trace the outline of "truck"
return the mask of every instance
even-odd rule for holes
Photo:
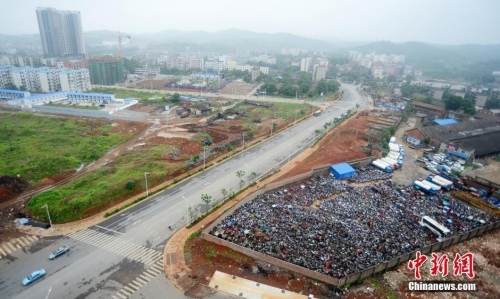
[[[414,180],[414,186],[419,187],[417,188],[423,191],[432,195],[436,194],[436,190],[420,181],[416,180],[415,182]]]
[[[391,136],[389,143],[395,143],[396,142],[396,138],[394,135],[392,138]]]
[[[420,181],[424,184],[429,186],[437,191],[440,191],[441,190],[441,186],[438,185],[430,182],[426,180],[424,180]]]
[[[427,181],[434,183],[438,185],[447,190],[449,190],[452,188],[453,184],[454,183],[441,177],[436,175],[431,175],[427,177]]]
[[[436,168],[436,170],[440,171],[438,172],[442,172],[446,173],[451,172],[451,168],[445,165],[437,165]]]
[[[381,158],[380,160],[387,163],[393,170],[395,170],[399,168],[400,168],[399,164],[395,161],[391,159],[387,158]]]
[[[389,147],[390,151],[399,152],[400,152],[400,150],[399,145],[398,145],[394,143],[389,143]]]
[[[387,162],[391,163],[395,163],[398,164],[398,168],[400,168],[404,165],[403,164],[402,160],[395,159],[391,158],[388,156],[384,158]]]
[[[393,171],[392,167],[387,163],[382,161],[379,159],[378,159],[374,161],[373,160],[372,165],[373,165],[379,169],[385,172],[390,173]]]
[[[396,160],[403,160],[403,156],[400,155],[400,153],[393,152],[389,152],[387,156],[389,158]]]

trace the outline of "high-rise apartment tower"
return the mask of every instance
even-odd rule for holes
[[[85,54],[85,49],[83,39],[81,17],[80,12],[74,11],[60,11],[53,8],[42,8],[38,7],[36,11],[43,50],[44,54],[50,56],[79,56]]]

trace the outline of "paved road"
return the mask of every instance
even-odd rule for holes
[[[258,178],[283,163],[309,145],[316,129],[321,129],[324,124],[348,110],[354,108],[356,104],[364,105],[367,100],[356,91],[356,86],[343,85],[344,97],[342,101],[336,103],[319,116],[311,118],[298,124],[293,128],[274,136],[233,158],[226,161],[147,200],[94,226],[65,236],[44,238],[34,244],[29,251],[18,250],[0,260],[0,292],[4,298],[139,298],[149,298],[148,294],[155,297],[184,298],[184,295],[179,292],[163,278],[162,255],[164,245],[175,230],[187,223],[190,209],[194,215],[206,207],[202,205],[201,194],[209,194],[213,201],[221,201],[223,188],[234,192],[251,180],[248,174],[255,172]],[[44,279],[27,287],[21,286],[21,279],[37,268],[45,268],[48,274]],[[47,261],[48,254],[62,244],[72,247],[69,256],[63,256],[54,261]],[[236,175],[238,169],[246,172],[242,183]],[[223,294],[218,294],[216,298],[231,298]],[[173,226],[173,231],[169,230],[167,226]]]

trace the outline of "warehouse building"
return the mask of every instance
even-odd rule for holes
[[[405,132],[405,139],[409,139],[413,140],[417,139],[424,143],[427,143],[441,152],[467,161],[473,159],[481,159],[490,156],[495,156],[500,154],[500,125],[490,120],[478,120],[445,125],[426,127],[410,129]]]

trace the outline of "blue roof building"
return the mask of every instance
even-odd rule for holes
[[[331,165],[331,172],[336,179],[345,179],[352,176],[356,173],[355,169],[351,167],[348,163],[341,163],[339,164]]]
[[[447,125],[459,123],[454,119],[435,119],[434,122],[439,125]]]

